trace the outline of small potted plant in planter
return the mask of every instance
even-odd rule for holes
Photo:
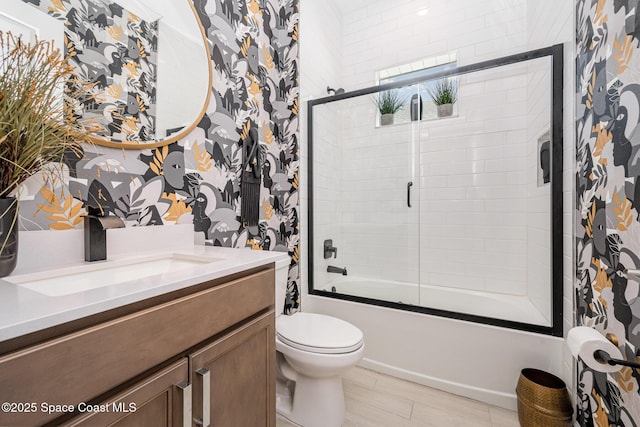
[[[447,117],[452,115],[453,111],[453,105],[457,100],[457,89],[455,84],[452,80],[446,79],[442,79],[437,81],[433,87],[428,89],[429,94],[437,108],[437,117]]]
[[[81,143],[90,141],[92,126],[78,122],[77,100],[90,98],[91,85],[77,77],[72,66],[61,55],[59,50],[54,50],[51,42],[40,41],[30,44],[11,34],[0,32],[0,278],[9,275],[16,266],[18,243],[18,191],[23,182],[32,175],[43,172],[47,181],[47,174],[55,173],[56,168],[51,166],[62,162],[66,155],[82,156]]]
[[[404,100],[400,98],[398,92],[394,90],[390,90],[379,93],[377,98],[373,99],[381,116],[381,126],[393,124],[394,120],[394,114],[404,107]]]

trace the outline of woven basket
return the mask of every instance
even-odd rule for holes
[[[518,416],[521,427],[567,427],[571,425],[573,410],[569,395],[565,383],[559,378],[549,373],[540,370],[527,368],[521,371],[516,390],[518,401]]]

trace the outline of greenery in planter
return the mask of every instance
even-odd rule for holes
[[[88,91],[93,85],[82,81],[73,73],[73,68],[48,41],[38,41],[34,44],[26,43],[10,33],[4,34],[0,33],[0,197],[9,197],[30,176],[42,170],[47,163],[62,161],[64,155],[70,152],[80,155],[82,152],[81,143],[90,141],[90,134],[97,128],[90,123],[80,123],[76,113],[79,104],[76,100],[91,96]]]
[[[404,107],[405,99],[401,98],[397,90],[389,90],[389,91],[385,91],[378,94],[377,98],[374,98],[374,102],[377,107],[379,112],[381,115],[388,114],[394,114]]]
[[[452,80],[446,79],[441,79],[436,82],[433,86],[427,89],[435,105],[439,105],[452,104],[457,101],[457,89],[456,85]]]
[[[78,121],[80,104],[77,100],[91,98],[90,90],[94,85],[79,78],[74,72],[73,67],[49,41],[39,41],[27,43],[10,33],[0,33],[0,199],[14,196],[22,183],[31,176],[42,172],[46,183],[51,181],[59,169],[50,165],[64,161],[65,156],[83,156],[81,144],[91,141],[91,133],[99,129],[95,124]],[[5,246],[6,242],[0,242],[0,255]]]

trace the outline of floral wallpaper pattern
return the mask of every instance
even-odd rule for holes
[[[624,270],[640,268],[640,128],[640,16],[636,12],[640,4],[639,0],[576,0],[577,56],[577,106],[576,245],[576,324],[592,327],[616,341],[626,360],[637,360],[640,353],[640,284],[625,277]],[[578,361],[577,420],[581,426],[636,426],[640,424],[640,372],[626,367],[617,373],[607,374],[594,371]]]
[[[96,83],[94,90],[95,97],[82,103],[82,118],[101,124],[104,130],[101,134],[118,141],[147,140],[155,138],[158,22],[147,22],[115,3],[108,4],[95,0],[22,0],[36,6],[51,16],[65,21],[65,54],[75,66],[78,74],[87,80]]]
[[[21,194],[20,219],[22,229],[66,229],[80,226],[84,204],[99,205],[106,211],[123,218],[128,226],[164,225],[193,223],[195,231],[204,237],[206,244],[229,247],[251,247],[257,250],[287,251],[291,257],[286,312],[295,311],[299,306],[299,244],[298,47],[298,0],[188,0],[193,2],[207,35],[213,63],[213,84],[211,100],[203,118],[192,133],[176,143],[155,149],[132,151],[88,146],[82,159],[68,158],[58,180],[45,187],[36,179],[26,185]],[[259,133],[259,153],[263,167],[260,197],[260,221],[257,227],[244,228],[240,222],[240,177],[242,169],[242,142],[253,128]]]

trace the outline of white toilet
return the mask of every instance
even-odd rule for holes
[[[282,416],[304,427],[341,427],[345,419],[345,406],[341,375],[356,364],[363,357],[364,349],[363,334],[357,327],[345,321],[326,315],[299,312],[289,316],[282,314],[284,307],[288,270],[288,263],[276,264],[276,330],[277,372],[276,410]]]

